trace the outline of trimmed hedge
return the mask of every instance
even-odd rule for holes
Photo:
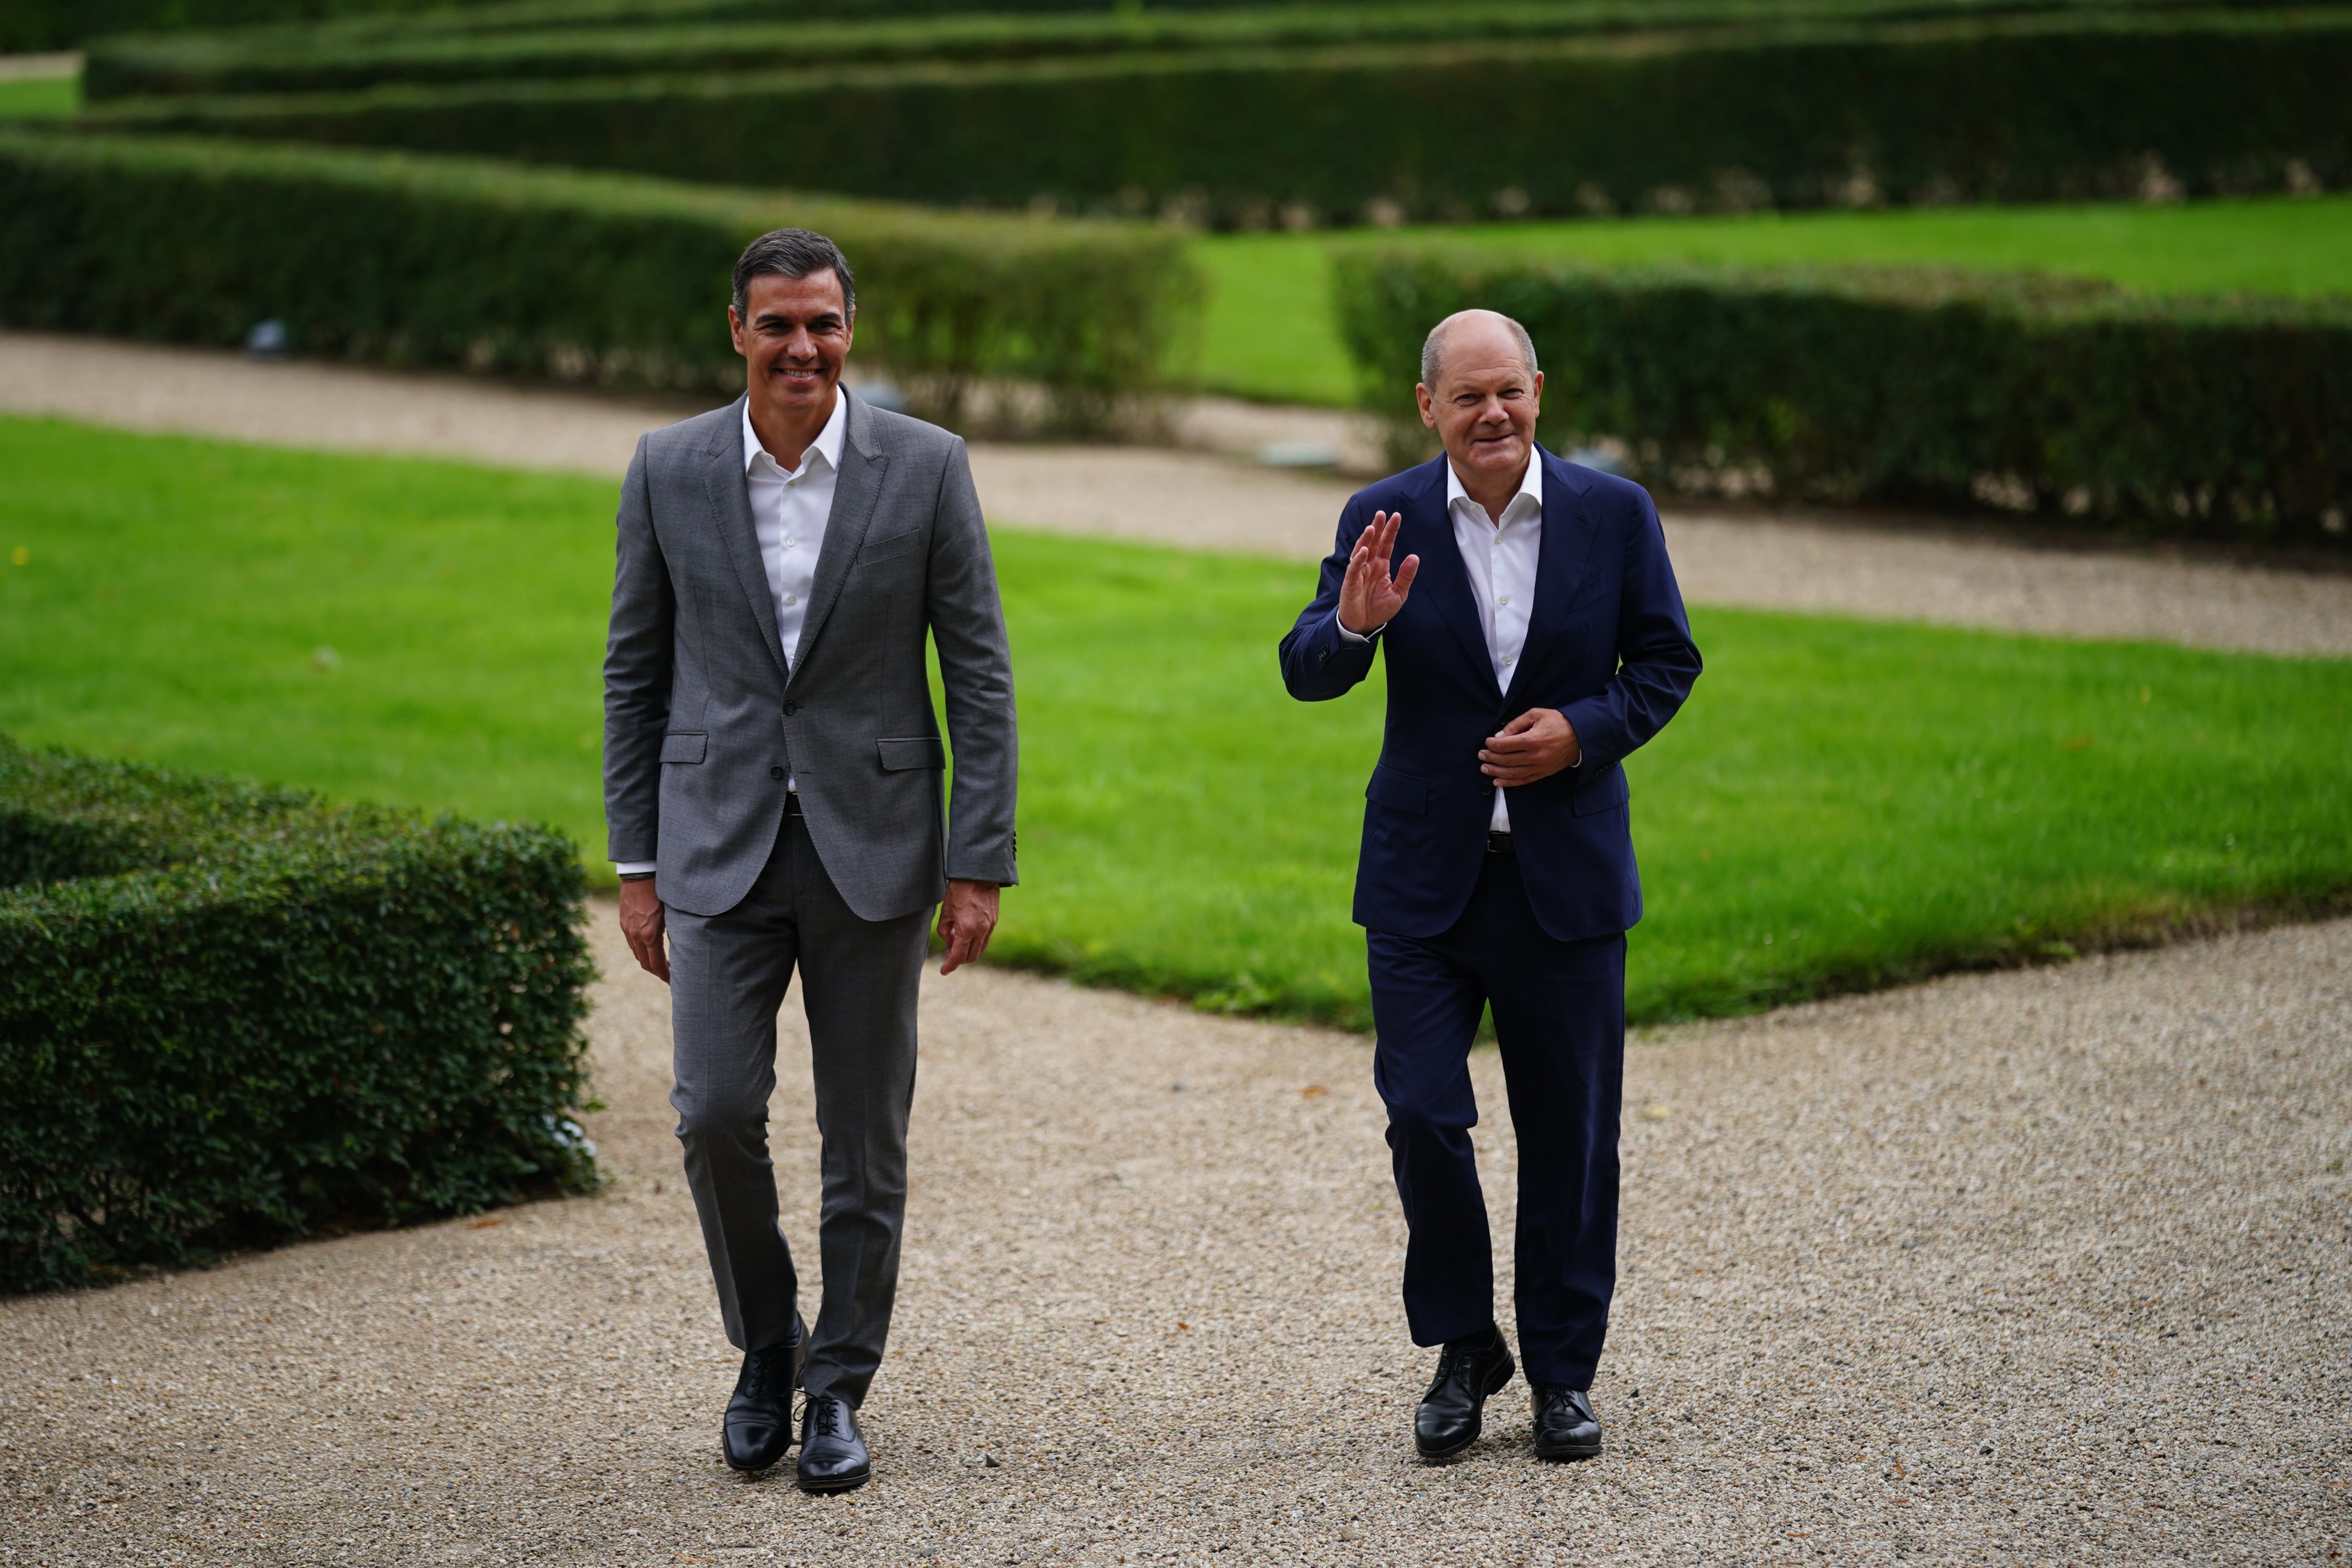
[[[230,346],[264,318],[284,320],[299,353],[399,365],[439,365],[625,386],[740,391],[742,372],[723,319],[733,261],[751,236],[789,222],[824,230],[841,244],[860,277],[860,355],[898,371],[927,413],[953,420],[965,390],[982,377],[1042,383],[1066,427],[1099,426],[1127,396],[1153,389],[1174,341],[1194,322],[1202,287],[1182,235],[1150,225],[928,213],[856,201],[705,187],[447,159],[199,141],[0,131],[0,319],[15,326]]]
[[[995,8],[995,0],[526,0],[521,4],[480,4],[474,0],[12,0],[0,10],[0,52],[63,49],[108,35],[186,28],[219,28],[284,23],[323,23],[359,33],[388,20],[404,25],[477,29],[612,17],[770,15],[917,15]],[[1019,0],[1023,10],[1080,9],[1101,5],[1103,0]],[[1155,5],[1183,4],[1193,0],[1152,0]]]
[[[2306,188],[2352,180],[2352,9],[2315,13],[2096,13],[1761,27],[1665,35],[1491,42],[1137,53],[1105,58],[911,64],[763,73],[389,87],[358,93],[122,100],[90,112],[91,124],[469,152],[715,181],[796,183],[905,200],[1161,213],[1226,225],[1620,210],[2021,200]],[[1475,154],[1444,127],[1477,126]]]
[[[667,5],[548,19],[541,7],[496,6],[333,26],[130,36],[97,40],[88,53],[84,87],[91,100],[149,94],[342,91],[372,86],[814,68],[851,63],[1023,59],[1139,51],[1555,37],[1591,33],[1647,34],[1770,22],[1971,14],[1981,0],[1476,0],[1444,7],[1392,0],[1386,4],[1264,4],[1154,10],[1022,8],[1024,14],[877,15],[844,19],[746,17],[741,6]],[[2104,4],[2043,0],[2003,11],[2106,14],[2121,9],[2164,9],[2172,0],[2121,0]]]
[[[142,1265],[199,1261],[221,1248],[351,1223],[398,1223],[595,1185],[593,1152],[571,1117],[585,1104],[583,879],[576,849],[555,831],[326,804],[299,793],[25,748],[0,736],[0,1290],[84,1284]]]
[[[1564,446],[1604,436],[1626,443],[1635,476],[1685,489],[1759,476],[1780,496],[1946,505],[1990,502],[2063,520],[2096,518],[2154,533],[2321,542],[2344,533],[2352,485],[2352,302],[2132,295],[2098,283],[2039,277],[1895,270],[1759,271],[1681,266],[1609,270],[1463,247],[1358,246],[1336,257],[1337,308],[1370,407],[1390,416],[1403,445],[1426,440],[1412,403],[1423,338],[1439,319],[1474,305],[1509,313],[1530,330],[1546,376],[1546,431]]]
[[[178,27],[217,28],[257,23],[398,12],[414,13],[441,6],[447,0],[11,0],[0,9],[0,52],[64,50],[111,33]]]

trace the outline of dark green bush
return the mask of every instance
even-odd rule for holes
[[[395,83],[446,83],[689,71],[736,72],[878,62],[1004,60],[1127,52],[1390,43],[1435,43],[1752,27],[1760,22],[1963,16],[1987,8],[1983,0],[1474,0],[1440,7],[1412,0],[1374,4],[1229,4],[1202,8],[1021,7],[1019,13],[910,15],[897,7],[850,8],[818,19],[715,0],[709,4],[573,8],[551,17],[542,5],[487,6],[320,26],[124,36],[97,40],[89,50],[84,86],[92,99],[146,94],[338,91]],[[2029,0],[2000,10],[2105,15],[2122,9],[2163,9],[2172,0]]]
[[[787,222],[824,229],[840,243],[860,275],[860,353],[905,375],[931,411],[952,418],[962,389],[982,376],[1043,383],[1067,425],[1099,423],[1121,397],[1150,389],[1198,305],[1200,280],[1181,235],[1151,225],[928,213],[880,204],[441,159],[224,142],[0,131],[0,321],[186,343],[235,344],[259,319],[282,319],[304,354],[404,365],[443,365],[634,386],[740,390],[741,371],[723,319],[732,262],[749,237]]]
[[[782,183],[931,203],[1167,213],[1224,225],[1652,209],[2060,198],[2309,188],[2352,178],[2352,11],[2310,13],[2077,13],[1901,22],[1820,22],[1639,36],[1292,48],[1170,50],[1110,57],[977,63],[951,60],[810,70],[390,87],[353,93],[121,100],[92,111],[93,124],[458,152],[751,184]]]
[[[111,33],[169,28],[220,28],[237,25],[396,12],[414,13],[443,6],[447,0],[11,0],[0,9],[0,52],[63,50]]]
[[[585,1093],[583,880],[576,849],[555,831],[323,804],[307,795],[24,748],[0,737],[0,1290],[71,1285],[333,1225],[404,1222],[595,1184],[593,1155],[572,1121]]]
[[[1607,436],[1625,443],[1637,477],[1685,488],[1759,476],[1779,496],[1947,505],[1995,503],[2063,521],[2102,519],[2146,531],[2238,538],[2325,538],[2343,532],[2352,480],[2352,303],[2132,295],[2095,283],[2035,277],[1912,271],[1754,271],[1676,266],[1601,270],[1465,247],[1358,246],[1337,259],[1341,326],[1373,408],[1391,415],[1409,441],[1423,436],[1412,400],[1424,334],[1448,313],[1475,306],[1505,311],[1528,326],[1545,371],[1545,432],[1559,445]]]
[[[488,32],[503,26],[625,17],[652,20],[698,16],[894,16],[1004,8],[995,0],[525,0],[520,4],[481,4],[475,0],[11,0],[0,12],[0,51],[63,49],[112,34],[300,23],[342,29],[345,37],[361,36],[385,22]],[[1041,11],[1097,8],[1104,0],[1019,0],[1018,10]]]

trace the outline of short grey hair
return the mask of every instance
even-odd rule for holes
[[[853,274],[840,249],[827,236],[801,228],[782,228],[761,235],[747,246],[735,264],[732,277],[732,304],[739,318],[748,309],[748,291],[751,281],[758,276],[780,276],[798,280],[829,269],[836,276],[842,289],[846,313],[853,318],[856,311],[856,292]]]
[[[1455,318],[1450,315],[1432,329],[1424,340],[1421,357],[1421,382],[1434,392],[1442,371],[1443,342],[1448,327]],[[1538,357],[1530,336],[1523,326],[1514,319],[1502,315],[1502,319],[1513,335],[1530,382],[1539,373]]]

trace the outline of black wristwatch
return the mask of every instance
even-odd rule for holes
[[[651,872],[619,873],[618,881],[628,883],[653,880],[657,873]]]

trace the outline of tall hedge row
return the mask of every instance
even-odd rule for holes
[[[110,34],[173,28],[215,28],[262,23],[394,13],[414,13],[444,5],[447,0],[10,0],[0,7],[0,52],[65,50]]]
[[[324,22],[363,33],[369,21],[422,22],[438,29],[491,31],[501,27],[596,20],[667,20],[691,16],[915,16],[1004,8],[998,0],[10,0],[0,11],[0,52],[64,49],[110,35]],[[1038,11],[1092,8],[1103,0],[1018,0],[1017,10]],[[1152,0],[1154,5],[1199,4],[1208,0]]]
[[[957,61],[793,71],[393,87],[352,93],[121,100],[95,111],[97,124],[467,152],[741,183],[785,183],[930,203],[1165,212],[1223,225],[1772,205],[1983,201],[2305,188],[2352,180],[2352,11],[2023,16],[1528,41],[1188,51],[995,63]]]
[[[1286,2],[1147,9],[1102,5],[919,16],[851,9],[804,17],[697,4],[572,9],[551,18],[543,6],[493,5],[327,25],[133,35],[95,40],[88,53],[84,88],[91,99],[152,94],[342,91],[369,86],[812,68],[855,63],[1024,59],[1129,52],[1554,38],[1581,35],[1706,34],[1769,25],[1968,15],[1984,9],[1980,0],[1467,0],[1438,7],[1415,0],[1315,5]],[[2005,13],[2103,15],[2171,8],[2175,0],[2021,0],[1999,7]]]
[[[1098,424],[1125,395],[1150,389],[1197,308],[1201,284],[1181,235],[1151,225],[927,213],[872,204],[436,158],[164,138],[118,138],[0,131],[0,319],[11,325],[193,343],[234,344],[264,318],[285,321],[299,351],[318,357],[538,375],[624,386],[740,390],[742,374],[723,319],[733,261],[750,237],[787,222],[819,228],[838,240],[860,274],[860,353],[898,371],[930,412],[953,419],[961,392],[980,377],[1042,382],[1066,424]]]
[[[1777,494],[1832,499],[2015,507],[2060,521],[2107,520],[2139,531],[2231,538],[2341,540],[2352,493],[2352,303],[2131,296],[2099,284],[2027,276],[1881,271],[1755,271],[1671,266],[1607,270],[1443,246],[1360,247],[1339,258],[1336,285],[1343,330],[1372,407],[1389,414],[1407,441],[1421,437],[1412,397],[1423,336],[1438,319],[1471,306],[1504,310],[1529,329],[1546,375],[1543,432],[1558,446],[1606,437],[1624,442],[1638,477],[1684,487],[1762,476]]]
[[[223,1247],[341,1224],[398,1222],[594,1184],[593,1155],[572,1119],[585,1097],[583,988],[592,972],[579,925],[584,884],[576,849],[556,831],[326,805],[304,795],[24,748],[0,736],[0,1290],[79,1284],[138,1265],[190,1261]]]

